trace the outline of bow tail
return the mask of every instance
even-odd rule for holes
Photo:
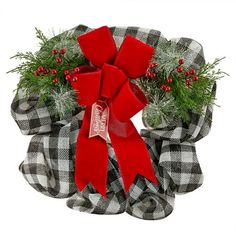
[[[98,136],[89,139],[89,132],[91,112],[91,106],[87,106],[85,112],[82,125],[77,138],[76,150],[75,169],[75,182],[79,190],[81,191],[85,188],[87,184],[91,183],[96,190],[103,196],[106,197],[106,186],[108,166],[108,151],[106,142]]]
[[[158,184],[157,178],[156,178],[154,170],[152,166],[150,156],[148,151],[146,145],[134,126],[130,120],[122,124],[123,128],[125,128],[127,137],[120,136],[113,132],[109,132],[109,134],[114,150],[116,154],[121,173],[123,180],[126,193],[134,181],[138,173],[153,183]],[[122,130],[122,127],[119,128]]]

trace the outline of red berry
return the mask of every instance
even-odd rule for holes
[[[65,70],[64,73],[65,76],[69,74],[70,73],[69,70]]]
[[[166,92],[170,92],[171,91],[171,87],[170,86],[166,86],[165,90]]]
[[[150,78],[154,78],[158,75],[157,74],[153,72],[153,73],[150,74]]]
[[[57,49],[53,49],[52,52],[52,54],[56,55],[57,53],[58,55],[58,50]]]
[[[57,84],[59,80],[57,79],[59,78],[55,78],[52,80],[53,84]]]
[[[52,69],[51,72],[51,73],[55,75],[57,72],[57,70],[56,69]]]
[[[156,67],[157,66],[159,65],[156,63],[152,63],[150,64],[149,65],[150,70],[151,69]]]
[[[154,67],[157,67],[158,65],[158,63],[152,63]]]
[[[78,81],[77,80],[77,77],[75,77],[71,80],[74,82]]]
[[[146,77],[150,77],[151,76],[151,72],[147,71],[146,73]]]
[[[186,79],[185,83],[187,84],[185,85],[189,87],[191,84],[191,80],[190,79]]]
[[[183,68],[180,66],[177,67],[177,72],[180,73],[184,72],[183,71]]]
[[[179,62],[179,66],[180,65],[184,64],[184,59],[179,59],[178,64]]]
[[[200,80],[199,79],[199,77],[197,76],[193,76],[193,80],[196,81]]]
[[[70,74],[67,74],[66,76],[66,80],[70,80],[72,78]]]
[[[166,91],[166,87],[168,87],[164,84],[162,84],[161,89],[164,91]]]
[[[39,72],[43,72],[44,71],[44,67],[43,66],[39,66],[37,70]]]
[[[192,70],[189,70],[189,74],[191,75],[195,75],[196,71],[194,69],[190,69]]]
[[[60,50],[60,54],[64,55],[66,53],[66,49],[64,48]]]
[[[185,73],[186,78],[188,75],[189,77],[189,72],[187,70]]]
[[[44,69],[44,73],[45,75],[49,73],[49,70],[48,69]]]
[[[62,59],[60,58],[56,58],[56,62],[59,63],[63,62],[62,61]]]
[[[167,80],[167,83],[172,83],[173,81],[172,77],[170,75]]]
[[[74,70],[74,72],[78,73],[80,70],[79,66],[78,68],[77,66]]]
[[[39,71],[35,71],[34,74],[35,76],[39,76]]]

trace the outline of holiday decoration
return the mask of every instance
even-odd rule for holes
[[[138,173],[157,184],[157,181],[151,163],[148,151],[145,144],[130,120],[137,112],[144,108],[147,102],[145,96],[138,86],[130,82],[128,77],[135,78],[139,77],[145,73],[149,62],[154,52],[153,48],[130,36],[126,36],[118,52],[114,41],[108,27],[103,27],[78,37],[78,41],[85,56],[95,67],[81,66],[73,75],[72,86],[78,93],[78,104],[86,108],[80,132],[78,136],[75,165],[75,180],[78,188],[82,191],[86,185],[90,183],[104,196],[106,195],[107,168],[108,166],[108,151],[106,141],[108,132],[116,154],[124,184],[126,193]],[[92,152],[87,152],[90,147]],[[102,127],[97,127],[98,123]],[[100,135],[103,130],[104,134]],[[107,63],[113,63],[112,65]]]
[[[185,38],[166,40],[159,31],[132,27],[123,28],[103,26],[97,29],[91,29],[83,25],[79,26],[49,39],[37,28],[36,35],[40,42],[40,50],[36,52],[17,53],[13,58],[24,60],[16,68],[10,71],[19,73],[21,77],[17,87],[17,91],[11,107],[12,115],[23,134],[34,135],[29,146],[26,159],[20,164],[20,170],[30,185],[40,192],[48,196],[58,198],[69,198],[67,204],[70,208],[86,212],[101,214],[116,214],[124,212],[142,219],[158,219],[166,217],[173,211],[175,194],[191,192],[201,186],[203,179],[202,172],[196,156],[195,143],[209,133],[211,125],[212,109],[215,102],[216,81],[227,74],[216,68],[222,59],[217,59],[212,63],[205,63],[202,46],[194,40]],[[134,115],[141,110],[143,122],[146,127],[139,134],[131,120]]]

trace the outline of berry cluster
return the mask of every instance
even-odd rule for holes
[[[196,71],[193,69],[187,70],[189,71],[184,70],[184,69],[181,65],[185,64],[184,63],[184,61],[185,60],[181,59],[179,61],[179,66],[176,68],[177,72],[181,74],[183,76],[179,78],[183,78],[185,79],[185,83],[188,88],[191,85],[192,81],[198,81],[199,79],[200,78],[196,75]]]
[[[77,73],[81,70],[79,69],[81,68],[77,67],[72,70],[65,70],[64,73],[66,80],[71,80],[71,78],[74,83],[77,79],[76,77],[73,77],[73,74]]]
[[[149,78],[153,78],[157,77],[157,73],[153,71],[154,68],[158,66],[158,64],[156,63],[153,63],[149,64],[149,66],[146,72],[146,77]]]
[[[183,66],[185,62],[184,59],[180,59],[179,58],[178,65],[175,70],[179,75],[178,77],[181,79],[185,79],[185,83],[188,88],[191,85],[192,81],[198,81],[199,79],[200,78],[196,75],[196,71],[193,69],[185,70]],[[157,63],[151,63],[148,68],[146,73],[146,77],[149,78],[156,78],[158,75],[155,69],[158,65]],[[171,90],[171,85],[173,81],[173,78],[171,74],[161,86],[161,89],[166,92],[170,92]]]
[[[59,50],[55,49],[52,50],[52,54],[54,55],[58,55],[60,56],[55,58],[55,59],[57,63],[61,63],[62,61],[62,57],[61,59],[60,55],[64,55],[66,53],[66,49],[64,48],[63,48]]]
[[[34,72],[35,76],[41,76],[48,75],[50,72],[52,75],[56,75],[57,74],[57,70],[56,69],[52,69],[44,68],[43,66],[39,66],[37,70]],[[53,84],[57,84],[59,82],[58,78],[54,77],[56,78],[53,78],[52,82]]]
[[[166,92],[170,92],[171,90],[170,84],[173,82],[173,77],[171,75],[167,78],[166,82],[168,83],[166,84],[167,83],[163,84],[162,83],[161,89]]]
[[[50,72],[52,75],[56,76],[57,72],[57,70],[56,69],[44,68],[43,66],[39,66],[35,72],[34,73],[35,76],[41,76],[48,75]],[[62,64],[62,60],[61,56],[62,56],[66,53],[66,49],[64,48],[63,48],[59,50],[55,49],[52,50],[52,54],[55,55],[59,55],[59,56],[55,58],[55,61],[60,64],[61,62]],[[52,83],[55,84],[57,84],[59,81],[60,80],[56,77],[55,77],[52,79]]]
[[[39,66],[35,72],[34,73],[35,76],[45,75],[49,73],[49,70],[43,67],[44,66]]]

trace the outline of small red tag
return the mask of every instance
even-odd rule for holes
[[[107,140],[108,126],[109,112],[109,108],[106,102],[104,101],[99,100],[93,104],[92,107],[90,123],[89,138],[96,136],[100,136],[102,138],[106,141]]]

